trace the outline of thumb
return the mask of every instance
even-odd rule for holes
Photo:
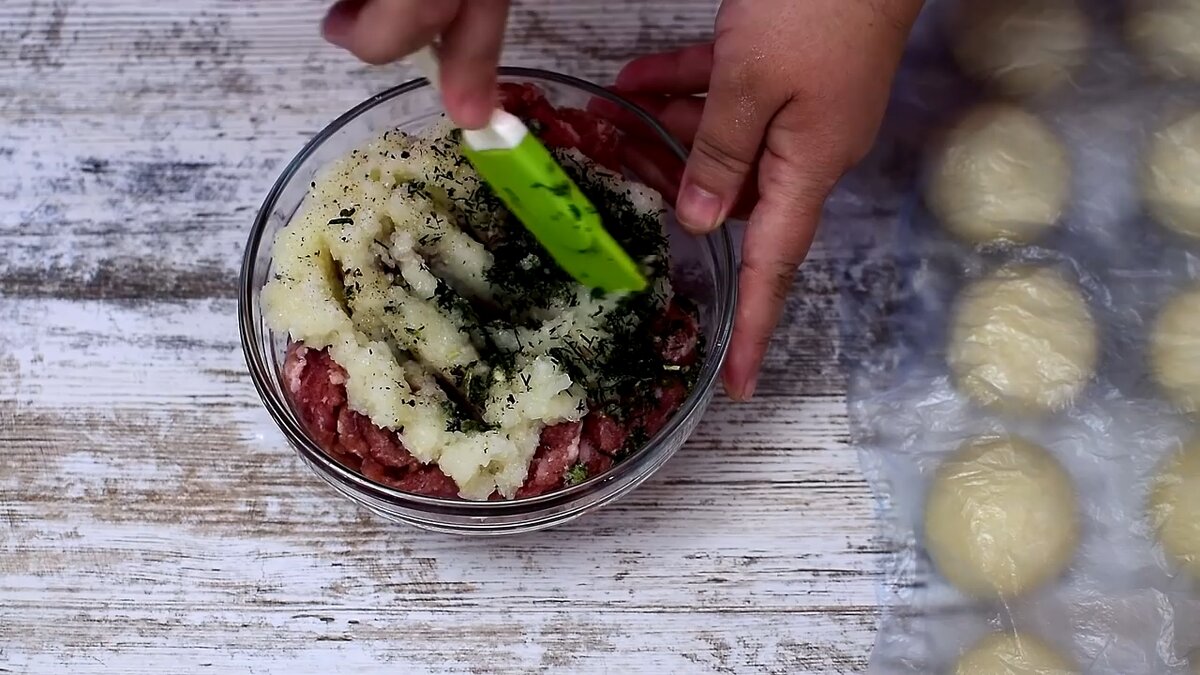
[[[740,193],[758,158],[768,124],[783,101],[771,101],[770,92],[773,88],[758,81],[750,69],[737,58],[716,59],[710,88],[682,182],[676,211],[680,223],[691,232],[698,234],[708,233],[720,225],[737,203]]]

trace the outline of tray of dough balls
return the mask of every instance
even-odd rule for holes
[[[849,235],[856,251],[842,303],[853,434],[873,489],[890,554],[880,630],[870,662],[872,673],[1200,673],[1200,0],[1145,2],[971,0],[935,3],[924,16],[917,49],[899,78],[895,106],[917,157],[903,182],[900,214],[886,227]]]

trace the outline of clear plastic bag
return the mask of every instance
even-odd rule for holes
[[[877,498],[885,538],[894,550],[881,598],[884,609],[869,671],[881,673],[954,673],[956,661],[980,639],[997,631],[1035,637],[1088,673],[1193,673],[1200,664],[1200,582],[1165,554],[1146,505],[1163,462],[1200,435],[1200,420],[1168,399],[1150,371],[1149,342],[1156,318],[1170,298],[1200,283],[1200,239],[1180,235],[1154,217],[1140,191],[1148,149],[1162,125],[1200,107],[1200,82],[1155,74],[1130,46],[1130,20],[1142,6],[1099,1],[1077,3],[1089,31],[1084,64],[1072,70],[1068,81],[1043,93],[1008,100],[1042,120],[1065,145],[1071,172],[1068,204],[1057,222],[1027,243],[975,244],[951,233],[928,208],[930,169],[951,128],[974,106],[996,102],[999,87],[971,81],[955,58],[951,0],[927,6],[898,80],[893,105],[876,153],[843,187],[842,199],[899,212],[882,230],[877,219],[847,219],[832,236],[850,256],[842,296],[843,359],[849,371],[852,435]],[[1077,497],[1078,543],[1065,569],[1034,589],[1011,597],[974,597],[952,586],[930,555],[925,526],[930,487],[939,467],[963,445],[978,437],[1018,437],[1043,448],[1066,470]],[[1052,269],[1081,291],[1095,326],[1096,368],[1070,403],[1050,412],[984,406],[966,396],[946,358],[963,290],[1001,269],[1025,265]]]

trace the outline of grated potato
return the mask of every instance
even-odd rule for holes
[[[596,296],[573,282],[549,281],[542,294],[511,286],[548,265],[535,248],[517,263],[512,283],[495,268],[501,248],[512,256],[512,225],[459,150],[455,132],[444,123],[417,137],[392,130],[343,158],[316,180],[301,211],[276,239],[273,252],[274,275],[261,294],[268,325],[315,349],[326,348],[345,372],[348,405],[382,428],[393,430],[416,460],[437,464],[457,485],[463,498],[483,500],[495,492],[511,498],[524,482],[544,426],[582,419],[604,376],[588,357],[601,341],[613,338],[614,313],[622,307],[623,295]],[[653,250],[643,259],[655,283],[650,307],[665,307],[671,292],[665,277],[666,243],[662,235],[663,202],[657,192],[599,168],[578,152],[562,151],[558,159],[628,206]],[[484,322],[477,314],[477,307],[490,307],[506,318]],[[477,406],[478,420],[466,420],[459,398]]]

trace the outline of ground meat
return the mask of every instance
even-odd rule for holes
[[[655,388],[655,403],[640,414],[632,417],[628,426],[624,426],[612,417],[600,411],[590,412],[581,423],[566,423],[550,426],[543,430],[539,447],[531,463],[529,476],[525,484],[517,493],[516,498],[534,497],[567,486],[568,471],[580,463],[586,468],[586,478],[602,475],[614,466],[618,454],[625,450],[632,430],[640,431],[643,437],[649,438],[661,430],[687,397],[688,391],[683,382],[671,380]]]
[[[620,453],[636,448],[626,448],[632,432],[637,431],[639,438],[649,438],[661,430],[686,399],[688,391],[682,382],[670,381],[655,389],[655,403],[646,410],[632,416],[625,426],[610,416],[598,411],[590,413],[585,417],[579,445],[577,463],[586,467],[586,477],[590,478],[604,474],[614,466]],[[566,485],[565,476],[560,485]]]
[[[338,439],[344,451],[392,469],[417,469],[421,464],[402,445],[394,433],[377,427],[365,416],[352,410],[348,407],[343,407],[338,420]]]
[[[698,357],[698,347],[700,335],[698,318],[695,312],[685,307],[679,301],[672,301],[665,314],[656,322],[654,340],[659,352],[667,363],[680,366],[691,366]]]
[[[626,429],[610,416],[598,411],[589,414],[584,421],[583,436],[590,446],[598,451],[610,454],[617,452],[624,446],[628,436]]]
[[[579,458],[579,462],[583,464],[587,472],[587,477],[592,477],[600,475],[606,472],[614,466],[615,460],[613,456],[605,453],[597,449],[587,440],[581,440]]]
[[[458,496],[458,488],[454,481],[436,466],[425,466],[405,472],[398,472],[366,458],[362,464],[361,473],[367,478],[383,485],[399,490],[431,497],[454,498]]]
[[[368,479],[395,489],[433,497],[454,498],[458,492],[457,485],[436,466],[422,465],[405,449],[394,432],[380,428],[345,405],[345,373],[324,350],[313,350],[298,343],[289,346],[283,368],[283,378],[304,423],[316,442],[338,460],[359,471]],[[565,486],[568,472],[579,463],[585,467],[587,477],[602,475],[616,463],[616,455],[623,450],[631,430],[638,430],[648,437],[658,433],[687,397],[687,390],[681,381],[668,381],[655,389],[655,404],[632,419],[627,427],[600,411],[590,413],[582,422],[553,425],[543,429],[539,447],[531,463],[529,477],[516,496],[520,498],[538,496]],[[664,358],[695,359],[697,330],[694,315],[676,310],[673,304],[668,314],[668,323],[683,332],[692,332],[690,341],[669,333],[664,340]]]
[[[655,391],[656,404],[647,412],[641,420],[641,427],[647,437],[652,436],[662,429],[670,418],[680,407],[687,397],[688,391],[684,383],[677,380],[672,380],[659,385]]]
[[[614,454],[622,449],[628,437],[628,432],[620,423],[604,413],[597,411],[585,416],[579,461],[585,465],[589,477],[598,475],[608,470],[615,463]]]
[[[617,128],[605,120],[596,117],[582,110],[567,108],[559,110],[560,119],[571,126],[578,138],[578,142],[574,146],[595,162],[613,171],[621,172],[621,137]]]
[[[436,466],[420,464],[404,447],[394,432],[375,426],[369,419],[345,405],[345,373],[324,350],[314,350],[297,343],[289,346],[283,368],[284,381],[304,423],[316,442],[339,461],[361,472],[366,478],[395,489],[433,497],[455,498],[458,490],[453,481]],[[515,496],[521,498],[537,496],[564,487],[569,469],[583,463],[589,478],[610,470],[629,437],[629,430],[605,413],[593,412],[580,422],[548,426],[542,432],[539,447],[531,463],[528,480]],[[686,390],[681,383],[671,383],[656,389],[657,405],[636,418],[630,428],[641,428],[648,436],[657,433],[686,397]]]
[[[547,146],[559,148],[576,148],[597,163],[614,171],[621,171],[620,133],[613,124],[586,111],[572,108],[556,108],[548,102],[541,90],[530,84],[502,83],[500,87],[502,105],[505,110],[524,119],[534,121],[536,127],[540,127],[539,137]]]
[[[328,449],[336,447],[338,412],[345,403],[345,371],[324,351],[312,350],[300,344],[291,344],[288,349],[283,369],[284,381],[296,404],[302,421],[319,446]]]
[[[564,484],[567,472],[579,459],[582,423],[576,422],[547,426],[541,433],[539,446],[531,463],[528,477],[525,483],[516,494],[517,498],[533,497],[558,488]]]
[[[318,444],[338,460],[376,482],[400,490],[428,496],[454,498],[458,487],[436,466],[422,465],[406,450],[394,432],[379,427],[346,405],[345,372],[324,350],[314,350],[296,343],[289,345],[283,367],[283,379],[304,424]],[[655,403],[635,415],[625,425],[600,411],[589,413],[582,422],[553,425],[544,429],[525,484],[517,493],[517,498],[532,497],[565,487],[568,471],[578,464],[585,466],[587,478],[600,475],[612,468],[634,430],[646,438],[660,431],[686,398],[687,390],[683,383],[672,379],[655,388]],[[698,356],[699,326],[695,312],[679,303],[672,303],[656,328],[655,341],[668,364],[691,365]]]
[[[555,108],[549,103],[544,94],[538,87],[528,84],[506,82],[499,85],[499,89],[501,106],[510,113],[526,119],[533,119],[542,122],[555,120]]]
[[[458,492],[457,485],[437,467],[421,465],[404,447],[394,432],[375,426],[369,419],[346,406],[345,372],[325,350],[313,350],[299,343],[293,343],[288,347],[283,368],[284,383],[298,410],[301,420],[318,445],[336,459],[370,479],[396,489],[429,496],[456,497]]]

